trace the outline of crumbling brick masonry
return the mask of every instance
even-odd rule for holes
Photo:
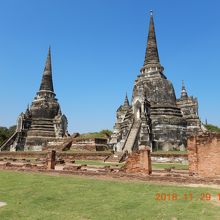
[[[211,133],[207,134],[198,136],[194,136],[188,139],[188,151],[189,169],[189,173],[199,175],[205,177],[214,177],[219,176],[220,178],[220,134]]]
[[[140,150],[137,151],[130,154],[127,160],[125,165],[123,166],[121,170],[127,173],[132,173],[148,175],[152,173],[151,161],[150,152],[150,147],[140,146]]]

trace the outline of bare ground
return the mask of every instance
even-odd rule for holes
[[[4,202],[0,202],[0,207],[7,205],[8,204]]]

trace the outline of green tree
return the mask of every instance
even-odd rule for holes
[[[14,133],[16,129],[16,125],[12,125],[14,126],[10,126],[8,129],[8,133],[10,137],[13,133]]]
[[[0,144],[1,144],[5,141],[15,132],[16,126],[12,126],[8,128],[6,127],[0,127]]]
[[[106,135],[104,136],[109,137],[112,135],[112,131],[107,129],[103,129],[105,130],[101,130],[99,133],[102,135]]]
[[[208,124],[204,126],[206,127],[208,131],[213,132],[220,132],[220,128],[218,126],[210,124]]]

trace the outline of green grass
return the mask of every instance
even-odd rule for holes
[[[134,182],[98,180],[71,176],[52,176],[40,174],[24,173],[0,171],[0,201],[7,202],[8,205],[0,208],[0,220],[7,220],[81,220],[92,219],[103,220],[107,219],[112,220],[132,220],[136,219],[157,220],[185,219],[196,220],[219,219],[220,213],[220,209],[211,201],[202,201],[197,199],[203,193],[211,193],[212,196],[216,196],[220,191],[207,188],[195,188],[171,186],[157,185],[141,182]],[[193,194],[193,200],[163,201],[156,201],[155,197],[157,193],[162,193],[171,194],[176,193],[182,198],[184,193],[189,194],[191,191]]]
[[[110,163],[106,162],[106,163],[102,161],[92,160],[76,160],[75,163],[78,164],[97,165],[95,166],[105,166],[109,165],[112,166],[116,166],[120,167],[124,165],[124,163]],[[188,169],[188,165],[184,165],[179,163],[152,163],[152,168],[155,169],[161,169],[175,167],[175,169]]]
[[[182,169],[186,170],[188,169],[188,165],[186,165],[178,163],[153,163],[152,166],[153,169],[158,169],[171,168],[176,167],[173,169]]]
[[[172,154],[176,155],[177,154],[184,155],[182,154],[187,154],[187,151],[174,151],[176,150],[170,151],[165,151],[159,150],[161,151],[154,151],[150,154],[152,154],[152,156],[156,154],[156,155],[159,154],[167,155],[168,153],[168,155]]]
[[[95,160],[75,160],[75,163],[78,164],[85,164],[89,165],[104,166],[109,166],[107,165],[114,166],[118,166],[120,167],[124,165],[124,163],[112,163],[106,162]]]

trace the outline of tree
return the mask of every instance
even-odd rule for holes
[[[107,129],[103,129],[105,130],[101,130],[99,133],[104,135],[109,138],[112,134],[112,131]]]
[[[213,132],[220,132],[220,128],[218,126],[210,124],[208,124],[204,126],[206,127],[208,131]]]
[[[5,141],[15,132],[16,126],[12,126],[8,128],[6,127],[0,127],[0,145]]]

